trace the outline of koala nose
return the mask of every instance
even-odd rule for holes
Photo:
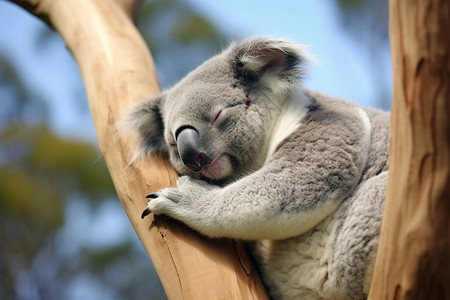
[[[195,128],[191,127],[182,127],[177,130],[176,136],[178,152],[185,166],[191,170],[195,172],[200,172],[204,167],[210,163],[210,160],[207,154],[205,153],[200,144],[200,136],[198,132]]]

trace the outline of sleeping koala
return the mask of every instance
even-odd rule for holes
[[[160,152],[169,157],[172,164],[182,177],[178,180],[178,187],[164,189],[147,195],[151,200],[141,217],[150,213],[167,215],[179,220],[208,237],[241,239],[247,241],[268,291],[273,299],[363,299],[367,297],[377,248],[387,182],[389,133],[390,129],[389,113],[367,108],[305,89],[300,82],[304,64],[309,58],[301,46],[286,41],[258,38],[253,38],[238,44],[233,44],[221,54],[208,60],[173,87],[154,99],[142,103],[132,113],[128,123],[140,133],[140,153]]]

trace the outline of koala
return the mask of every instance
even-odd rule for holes
[[[166,188],[146,195],[150,200],[142,215],[161,214],[177,219],[207,237],[245,240],[272,299],[365,299],[368,295],[377,248],[387,183],[390,116],[388,112],[364,107],[307,89],[301,83],[310,57],[302,46],[288,41],[263,38],[251,38],[239,43],[233,43],[220,54],[208,60],[175,85],[155,98],[142,102],[130,114],[128,124],[139,134],[138,151],[140,155],[158,152],[168,157],[180,176],[176,188]]]

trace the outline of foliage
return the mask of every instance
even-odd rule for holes
[[[26,116],[29,120],[36,121],[42,121],[35,118],[45,118],[47,114],[45,105],[40,97],[33,94],[31,90],[24,86],[23,81],[20,75],[10,62],[6,56],[0,53],[0,129],[15,121],[17,118]],[[34,112],[31,115],[26,113],[30,111]]]
[[[100,201],[113,195],[113,188],[104,164],[99,162],[94,166],[93,162],[97,160],[98,154],[93,146],[84,142],[76,141],[58,137],[44,125],[33,127],[27,125],[19,121],[0,132],[1,147],[0,180],[0,237],[2,241],[1,254],[1,266],[0,270],[3,296],[7,298],[15,294],[16,279],[28,273],[33,273],[33,266],[42,249],[51,246],[53,252],[57,250],[53,240],[56,232],[64,223],[64,208],[68,197],[72,195],[82,195],[94,201]]]
[[[339,0],[337,7],[341,10],[339,16],[342,24],[348,34],[355,39],[371,59],[370,58],[373,77],[373,81],[377,83],[378,89],[378,102],[381,107],[389,108],[391,104],[391,97],[392,91],[390,90],[391,82],[391,78],[384,78],[383,74],[391,73],[385,69],[391,67],[379,63],[385,56],[390,54],[389,49],[389,36],[388,19],[389,15],[388,8],[388,0]]]
[[[382,47],[389,43],[388,22],[388,0],[340,0],[338,2],[342,13],[340,14],[341,20],[347,31],[353,35],[362,42],[377,48]],[[364,22],[360,21],[364,18]]]
[[[204,16],[196,12],[186,1],[178,0],[153,0],[145,2],[140,12],[138,27],[140,31],[150,48],[158,71],[158,77],[163,88],[173,85],[176,82],[188,72],[205,60],[218,52],[226,45],[226,40],[220,30],[208,19]],[[177,63],[174,64],[173,57],[177,58]]]

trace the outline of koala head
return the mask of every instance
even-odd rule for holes
[[[308,60],[305,52],[300,45],[278,40],[253,38],[238,44],[233,44],[220,54],[207,61],[189,74],[177,84],[157,97],[144,102],[135,108],[129,120],[133,128],[137,129],[140,139],[140,151],[145,153],[160,152],[169,157],[171,162],[179,173],[220,183],[236,179],[260,168],[266,159],[268,148],[268,141],[286,98],[290,96],[300,84],[299,76],[304,72],[300,65]]]

